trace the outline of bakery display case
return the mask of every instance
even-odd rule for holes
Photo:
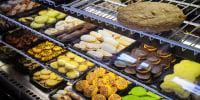
[[[0,24],[2,32],[0,35],[0,77],[2,88],[12,96],[16,96],[16,98],[28,100],[30,99],[43,100],[100,100],[183,100],[199,100],[200,96],[199,92],[200,60],[199,36],[200,24],[200,0],[119,0],[52,0],[8,0],[0,2]],[[162,25],[151,28],[140,28],[134,29],[134,25],[130,27],[122,23],[119,17],[120,11],[126,12],[128,5],[135,5],[146,1],[155,2],[160,5],[160,3],[176,7],[182,11],[183,15],[178,14],[168,11],[166,13],[170,13],[173,17],[177,15],[182,21],[184,17],[183,23],[173,22],[172,26],[167,26],[163,29]],[[139,18],[157,16],[157,12],[146,11],[147,16],[140,15]],[[161,30],[166,30],[161,32],[155,32],[149,31],[149,29],[154,31]],[[139,13],[139,9],[133,13]],[[165,21],[171,20],[169,17]],[[153,7],[157,5],[148,5]],[[165,16],[165,13],[159,14]],[[162,22],[162,19],[156,23]]]

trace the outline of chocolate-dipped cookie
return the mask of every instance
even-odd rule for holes
[[[147,73],[136,73],[136,77],[145,81],[150,82],[151,80],[151,73],[149,72]]]
[[[161,58],[166,58],[171,56],[172,54],[167,51],[161,50],[157,50],[157,54],[159,54]]]
[[[126,63],[122,61],[118,60],[114,62],[114,65],[117,67],[121,68],[125,68],[126,67]]]
[[[160,63],[160,64],[164,69],[168,69],[170,66],[170,59],[162,59]]]
[[[153,77],[157,77],[161,75],[162,74],[162,70],[163,68],[160,64],[158,65],[152,65],[151,74],[152,72]]]
[[[152,52],[147,55],[147,60],[151,62],[151,64],[159,64],[161,60],[159,55],[155,52]]]
[[[135,67],[128,67],[124,69],[125,72],[129,74],[136,74],[136,70]]]
[[[139,73],[146,73],[151,71],[151,63],[150,62],[146,60],[146,61],[136,63],[136,71]]]
[[[152,51],[152,52],[157,50],[158,49],[154,47],[146,44],[144,44],[144,49],[145,47],[148,51]]]
[[[146,59],[146,57],[149,53],[149,51],[147,49],[143,48],[136,48],[131,51],[131,55],[134,54],[140,58],[138,59]]]

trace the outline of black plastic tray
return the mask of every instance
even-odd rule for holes
[[[4,11],[0,12],[0,13],[8,17],[13,18],[17,18],[22,16],[25,15],[34,13],[38,10],[44,7],[45,6],[41,6],[40,4],[40,6],[33,8],[29,10],[23,11],[25,12],[17,13],[14,15],[9,15],[5,14],[8,12],[2,12]],[[2,2],[0,2],[0,4],[1,4],[10,0],[6,0]]]
[[[70,52],[70,51],[67,51],[58,56],[46,63],[47,66],[49,69],[59,74],[61,76],[69,80],[77,80],[84,76],[86,73],[90,72],[92,70],[96,67],[96,65],[93,68],[89,68],[85,72],[81,72],[79,73],[79,77],[76,78],[70,78],[66,76],[66,73],[64,74],[64,73],[60,73],[57,69],[54,69],[52,67],[50,67],[51,63],[55,62],[55,60],[58,61],[56,60],[57,58],[58,57],[64,54],[66,54],[67,52]],[[88,62],[89,60],[86,59]],[[84,59],[85,59],[85,58]]]
[[[42,10],[47,10],[48,8],[49,7],[42,6],[40,7],[39,7],[35,9],[32,11],[25,13],[23,13],[16,17],[15,20],[20,23],[22,22],[19,21],[19,18],[24,17],[30,17],[35,15],[39,15],[37,14]],[[34,28],[29,25],[24,24],[22,23],[24,25],[31,28],[36,30],[39,31],[40,31],[40,29],[44,28],[44,27],[49,25],[54,24],[60,20],[62,20],[63,19],[59,19],[59,20],[57,20],[54,22],[50,24],[44,24],[46,25],[40,28]]]
[[[50,100],[56,100],[51,97],[55,94],[57,94],[55,93],[59,90],[64,90],[64,88],[68,85],[63,85],[61,86],[57,89],[49,94],[49,96],[48,96]],[[70,89],[69,88],[70,91],[78,95],[80,95],[74,92]],[[73,100],[77,100],[72,98],[71,98]],[[82,98],[81,95],[80,98]]]
[[[163,77],[169,73],[172,73],[173,72],[173,68],[174,64],[175,64],[181,60],[182,60],[182,58],[176,57],[174,58],[176,58],[176,62],[170,64],[170,67],[167,69],[162,71],[162,73],[159,77],[153,78],[152,78],[150,82],[145,81],[140,79],[135,76],[137,75],[132,75],[127,73],[123,71],[121,71],[121,68],[115,67],[115,65],[113,64],[117,57],[122,53],[130,53],[132,49],[137,48],[142,44],[141,42],[137,41],[125,49],[114,58],[110,61],[110,67],[111,67],[119,72],[124,74],[142,83],[147,84],[152,84],[157,82],[163,78]]]
[[[91,100],[91,98],[85,97],[83,94],[83,92],[78,91],[75,89],[75,85],[78,81],[83,80],[85,80],[88,73],[91,72],[92,72],[97,68],[99,67],[97,67],[91,70],[92,71],[87,72],[87,74],[83,75],[83,77],[75,82],[74,83],[72,86],[72,91],[74,91],[74,92],[79,94],[79,95],[83,97],[87,100]],[[128,91],[132,89],[132,88],[136,86],[136,84],[134,83],[130,83],[132,84],[129,84],[127,88],[123,90],[118,91],[115,93],[121,96],[124,96],[126,91]]]
[[[68,51],[67,50],[63,48],[63,49],[66,50],[66,51],[58,55],[49,60],[46,61],[41,61],[40,59],[34,57],[35,56],[28,53],[28,50],[31,49],[39,45],[40,44],[45,42],[49,40],[42,40],[38,42],[37,44],[34,44],[34,45],[30,46],[30,48],[29,48],[25,51],[26,54],[35,59],[36,61],[41,62],[42,64],[44,64],[52,60],[52,59],[57,58],[58,56],[63,54]],[[54,43],[56,46],[57,44]],[[53,43],[53,42],[52,43]]]
[[[114,58],[119,54],[122,52],[123,52],[123,50],[127,48],[127,47],[120,51],[116,54],[113,54],[111,58],[104,58],[101,60],[93,57],[87,54],[87,51],[84,51],[74,47],[73,48],[74,44],[81,42],[79,41],[81,41],[80,38],[78,38],[72,42],[70,46],[72,48],[77,51],[90,57],[96,60],[97,61],[98,61],[102,63],[106,63],[105,64],[109,65],[110,60]],[[102,28],[97,28],[94,30],[92,31],[102,30]],[[122,34],[116,33],[123,36],[124,36],[128,38],[132,38],[133,37],[128,37]],[[133,43],[129,45],[129,46],[133,44],[134,42]],[[80,37],[81,37],[81,36],[80,35]],[[133,40],[134,40],[134,39],[133,38]]]
[[[44,33],[46,29],[51,28],[55,28],[56,23],[57,23],[59,21],[55,21],[57,22],[55,23],[49,24],[51,25],[44,26],[44,27],[40,29],[40,33],[42,33],[54,39],[55,40],[59,41],[65,44],[66,45],[72,43],[72,41],[75,41],[78,37],[79,39],[81,35],[78,36],[65,41],[66,42],[64,42],[57,38],[57,36],[51,35],[46,34]],[[89,31],[82,34],[83,35],[89,33],[89,32],[97,29],[98,28],[96,28],[88,30]],[[63,19],[59,20],[60,21],[65,19],[67,16]],[[62,33],[60,34],[64,34],[66,33]],[[76,27],[75,25],[74,27]],[[73,27],[72,26],[72,28],[73,28]]]
[[[13,36],[20,37],[22,35],[27,33],[25,33],[27,31],[22,29],[18,29],[16,30],[14,29],[14,31],[12,33],[9,33],[9,31],[8,32],[3,33],[2,38],[3,41],[7,42],[5,41],[5,38],[7,35],[13,34]],[[32,35],[34,35],[34,36],[38,37],[38,40],[34,42],[31,42],[31,44],[30,45],[26,45],[23,48],[17,48],[24,51],[27,51],[28,50],[28,48],[30,48],[36,44],[40,43],[42,41],[43,41],[42,38],[40,36],[36,36],[35,34],[32,33]],[[10,45],[14,46],[16,49],[17,47],[14,46],[14,45],[11,44]],[[12,31],[12,30],[9,30]],[[31,33],[31,32],[30,32]],[[9,44],[9,43],[8,44]]]
[[[34,73],[43,69],[44,68],[40,67],[38,68],[37,68],[30,73],[30,82],[34,85],[40,89],[45,92],[49,92],[59,87],[60,85],[61,87],[63,83],[64,85],[65,81],[64,80],[56,85],[51,87],[48,87],[44,86],[37,81],[33,79],[32,78]]]

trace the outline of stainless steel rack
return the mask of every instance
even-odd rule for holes
[[[48,98],[49,93],[45,93],[41,91],[41,90],[37,88],[29,82],[29,76],[27,75],[22,74],[16,71],[13,67],[16,67],[10,64],[5,64],[0,66],[0,80],[5,82],[5,81],[8,83],[4,85],[10,85],[8,84],[13,85],[8,87],[13,89],[11,90],[14,91],[20,96],[20,98],[26,99],[37,100],[47,100]],[[27,97],[27,98],[24,97],[28,96]],[[17,90],[14,89],[16,88]]]
[[[188,20],[188,19],[185,20],[182,26],[171,31],[167,33],[165,32],[158,32],[154,33],[150,32],[140,31],[128,28],[119,24],[117,21],[116,17],[118,12],[116,9],[123,6],[126,6],[126,3],[128,3],[132,0],[126,0],[126,2],[120,3],[113,2],[112,0],[90,0],[90,2],[92,1],[94,2],[85,5],[85,6],[78,7],[76,8],[70,6],[73,6],[69,4],[60,6],[65,10],[63,11],[68,11],[72,13],[73,14],[77,14],[75,15],[79,16],[83,15],[85,19],[89,17],[92,20],[96,20],[100,23],[104,21],[106,26],[112,25],[115,30],[117,27],[121,27],[123,32],[124,31],[127,30],[131,31],[132,34],[136,34],[135,33],[140,35],[140,37],[146,36],[149,37],[150,40],[155,39],[159,40],[161,43],[164,42],[169,43],[171,47],[172,47],[176,46],[181,47],[183,52],[188,49],[194,52],[194,55],[198,55],[196,54],[200,53],[200,43],[199,39],[200,37],[198,36],[193,35],[193,31],[194,33],[199,27],[200,29],[200,23],[195,22],[198,20],[200,20],[200,14],[195,15],[192,19]],[[183,11],[188,10],[188,11],[184,13],[188,16],[192,15],[192,13],[199,11],[198,13],[200,13],[200,5],[196,4],[200,0],[194,0],[191,2],[185,2],[188,0],[155,0],[159,2],[163,2],[173,4],[181,8]],[[108,2],[109,4],[103,7],[98,4],[99,1],[103,1],[100,3]],[[186,32],[185,28],[189,26],[193,26],[193,27],[190,32]],[[113,5],[115,5],[114,10],[110,10],[109,7]],[[178,35],[183,35],[183,37],[175,38],[174,37]],[[139,2],[144,1],[144,0],[137,0],[137,2]],[[147,1],[155,1],[153,0],[145,0]]]

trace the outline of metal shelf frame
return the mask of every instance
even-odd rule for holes
[[[161,43],[164,42],[169,43],[171,47],[177,46],[182,48],[182,51],[185,51],[186,49],[190,50],[194,52],[194,55],[198,55],[196,54],[200,53],[200,49],[194,47],[195,42],[193,45],[188,45],[181,43],[183,41],[176,41],[172,40],[169,38],[167,38],[160,36],[162,33],[157,33],[149,34],[148,32],[140,31],[128,28],[119,24],[117,21],[113,20],[103,17],[99,16],[89,12],[75,8],[69,7],[70,4],[64,4],[60,6],[65,12],[69,12],[72,14],[76,14],[76,16],[82,16],[85,18],[89,18],[92,20],[97,20],[99,24],[100,23],[104,22],[106,26],[112,25],[115,30],[118,27],[122,28],[122,32],[123,31],[129,30],[132,34],[139,34],[140,37],[148,36],[149,40],[156,39],[160,41]],[[139,85],[161,96],[169,100],[173,100],[173,99],[148,86],[137,81],[128,76],[125,75],[113,69],[108,66],[89,57],[73,49],[74,48],[67,47],[62,43],[51,38],[37,31],[18,22],[4,15],[0,14],[0,17],[13,23],[31,32],[41,36],[53,42],[58,44],[58,45],[68,49],[70,51],[75,53],[80,56],[89,60],[98,65],[123,77],[130,81],[136,83],[134,84]],[[19,50],[8,44],[0,39],[0,42],[14,50],[20,54],[31,60],[35,62],[44,68],[50,70],[48,67],[43,64],[42,64],[33,58],[29,56],[23,52]],[[192,6],[193,7],[199,8],[200,6],[198,5],[193,4],[189,4],[184,2],[173,0],[161,0],[161,2],[163,1],[174,2],[180,5]],[[48,3],[50,6],[59,7],[53,1],[49,0],[31,0],[34,1],[39,1],[44,3]],[[199,26],[200,25],[189,21],[185,21],[183,22],[187,25],[192,25]],[[61,76],[65,81],[70,81],[64,77]],[[188,38],[189,35],[190,37],[190,32],[187,36],[182,39],[184,39]],[[197,37],[196,36],[195,41],[198,41],[199,37]],[[60,75],[51,70],[53,72],[57,75]],[[171,35],[172,38],[175,33]],[[183,28],[187,27],[185,26],[181,27]],[[76,2],[78,0],[74,1]],[[108,1],[110,0],[106,0]],[[142,0],[138,0],[140,1]],[[151,1],[153,0],[149,0]],[[194,0],[196,1],[198,0]]]

